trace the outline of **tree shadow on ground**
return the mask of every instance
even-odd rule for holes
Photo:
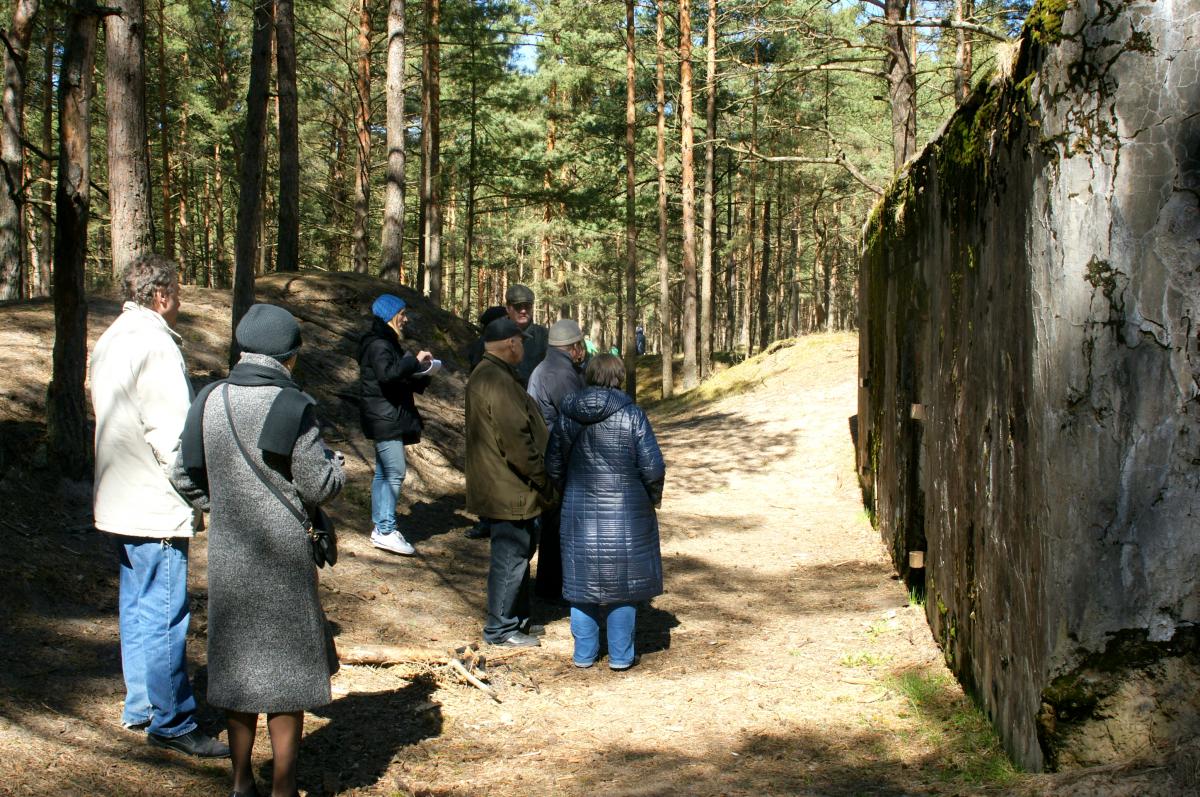
[[[765,423],[753,422],[731,413],[712,412],[673,419],[653,419],[653,427],[657,438],[670,441],[669,449],[703,452],[703,461],[686,467],[673,467],[669,450],[667,460],[667,488],[669,492],[703,493],[722,483],[731,473],[767,471],[792,453],[799,442],[795,432],[771,432]]]
[[[678,609],[686,607],[687,614],[735,628],[739,625],[753,625],[761,621],[763,606],[771,606],[772,617],[781,618],[829,614],[884,608],[880,601],[887,597],[889,607],[906,606],[907,596],[891,587],[891,571],[884,563],[871,561],[851,561],[794,566],[787,581],[782,584],[777,574],[755,572],[752,568],[716,564],[696,556],[677,554],[664,559],[664,576],[673,605]],[[882,587],[890,596],[878,596]]]
[[[332,795],[347,790],[375,785],[384,777],[400,749],[441,734],[443,722],[441,707],[429,699],[438,687],[431,676],[421,675],[402,688],[389,691],[348,695],[309,713],[329,719],[328,724],[304,736],[301,745],[298,773],[299,781],[311,794]],[[265,777],[269,774],[269,763],[261,774]]]

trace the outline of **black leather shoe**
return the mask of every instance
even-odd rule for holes
[[[493,646],[518,648],[527,647],[535,647],[540,646],[540,642],[536,637],[517,631],[501,642],[497,643],[488,643]]]
[[[148,743],[153,746],[176,750],[195,757],[210,758],[229,757],[230,753],[229,746],[207,735],[198,728],[178,737],[165,737],[154,734],[148,734]]]
[[[544,625],[540,624],[529,624],[522,632],[532,637],[541,637],[545,635],[546,629]]]

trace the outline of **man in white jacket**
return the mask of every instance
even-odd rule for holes
[[[112,534],[119,544],[120,574],[119,625],[126,694],[122,722],[129,729],[147,729],[149,743],[204,757],[228,756],[229,748],[200,730],[195,719],[196,704],[187,674],[185,644],[190,615],[187,593],[188,544],[197,524],[197,516],[167,478],[179,448],[180,436],[193,395],[174,326],[181,304],[176,264],[159,255],[140,256],[125,271],[124,286],[127,299],[120,316],[98,339],[90,363],[91,393],[96,422],[95,446],[94,513],[96,529]]]

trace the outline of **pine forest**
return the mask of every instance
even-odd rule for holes
[[[6,185],[0,199],[0,298],[63,294],[105,287],[137,253],[153,248],[180,262],[185,283],[233,290],[235,317],[252,301],[254,276],[275,271],[350,270],[402,282],[469,320],[502,299],[507,283],[522,282],[536,290],[538,321],[575,317],[601,346],[631,351],[634,327],[643,325],[652,350],[683,354],[681,368],[664,357],[664,390],[693,385],[708,372],[714,352],[754,353],[780,337],[855,326],[856,242],[866,215],[896,170],[932,136],[972,86],[1000,68],[1028,8],[983,2],[686,0],[422,0],[255,0],[116,0],[110,5],[9,0],[2,146]]]

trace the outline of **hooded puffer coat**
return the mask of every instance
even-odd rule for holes
[[[563,566],[563,598],[570,602],[603,604],[642,601],[663,593],[663,583],[659,533],[655,507],[661,499],[666,465],[647,417],[628,395],[617,389],[590,387],[565,398],[548,447],[546,463],[549,476],[557,482],[563,494],[560,534]]]

